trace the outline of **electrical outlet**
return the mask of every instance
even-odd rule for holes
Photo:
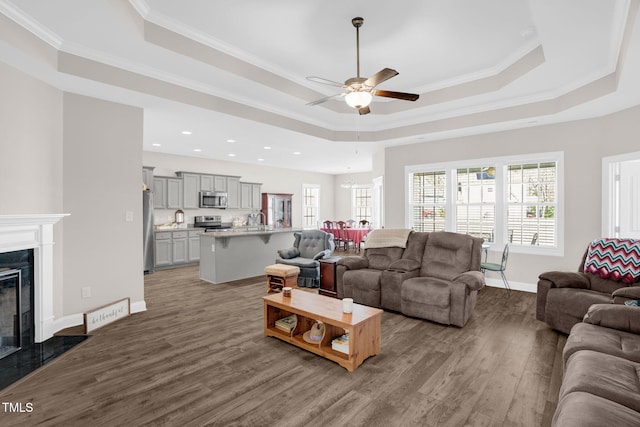
[[[83,298],[90,298],[91,296],[91,288],[89,287],[83,287],[81,291],[82,297]]]
[[[126,211],[125,214],[125,221],[128,222],[133,222],[133,218],[134,214],[133,211]]]
[[[211,252],[215,252],[215,244],[212,244],[211,248]]]

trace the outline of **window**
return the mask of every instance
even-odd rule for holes
[[[410,209],[412,217],[412,223],[411,228],[417,231],[432,231],[445,230],[446,203],[446,172],[442,170],[430,172],[414,173],[412,179],[411,198]]]
[[[357,186],[352,188],[353,203],[352,212],[353,219],[357,222],[364,220],[371,222],[372,208],[372,186]]]
[[[486,166],[473,168],[460,168],[456,170],[457,193],[456,198],[456,230],[460,233],[464,233],[484,238],[485,242],[494,242],[495,218],[496,166]]]
[[[507,166],[507,183],[508,199],[507,214],[508,234],[509,242],[522,245],[527,244],[545,246],[555,246],[556,237],[555,232],[556,228],[557,192],[557,162],[546,162],[544,163],[513,164]]]
[[[307,229],[312,228],[317,228],[319,223],[319,199],[320,187],[316,185],[311,185],[305,184],[303,187],[303,228]]]
[[[508,242],[516,252],[525,252],[561,255],[563,251],[562,232],[562,172],[563,152],[473,160],[442,164],[407,166],[407,226],[417,231],[433,231],[444,230],[468,234],[483,238],[488,243],[495,243],[498,249]]]

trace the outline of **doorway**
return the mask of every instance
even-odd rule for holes
[[[640,151],[623,155],[603,158],[602,232],[604,237],[619,237],[640,239]]]

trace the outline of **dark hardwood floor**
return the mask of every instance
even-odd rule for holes
[[[388,312],[382,314],[382,353],[367,360],[353,374],[336,364],[281,341],[263,336],[263,307],[261,298],[267,289],[263,277],[214,286],[198,279],[198,267],[160,271],[145,277],[147,310],[97,330],[92,337],[36,372],[0,392],[0,402],[32,403],[32,412],[12,413],[0,408],[0,426],[85,426],[89,425],[234,426],[548,426],[556,406],[561,377],[561,354],[566,338],[535,319],[535,294],[486,287],[480,292],[475,313],[465,328],[449,327]]]

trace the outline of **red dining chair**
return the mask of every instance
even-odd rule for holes
[[[354,244],[353,240],[349,239],[346,229],[346,222],[342,221],[339,221],[335,224],[337,224],[339,230],[339,234],[340,238],[339,239],[341,244],[343,244],[345,252],[349,250],[350,243]]]
[[[339,248],[341,244],[340,235],[339,229],[334,221],[326,220],[323,223],[323,228],[324,228],[330,233],[334,235],[334,241],[336,248]]]

